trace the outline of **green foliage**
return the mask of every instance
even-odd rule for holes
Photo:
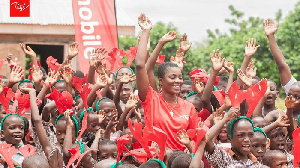
[[[261,46],[253,58],[256,62],[255,66],[258,68],[257,75],[261,78],[268,78],[273,80],[278,84],[280,84],[279,74],[277,68],[270,51],[268,42],[263,29],[263,20],[268,18],[249,17],[248,19],[243,19],[244,13],[236,10],[233,6],[229,6],[232,18],[225,19],[225,22],[231,25],[230,33],[225,33],[221,34],[217,31],[208,30],[208,38],[207,45],[198,48],[193,51],[198,56],[187,57],[188,69],[199,66],[210,72],[211,68],[211,64],[209,58],[209,54],[214,50],[219,49],[223,52],[226,59],[235,62],[235,69],[239,68],[244,58],[244,52],[245,42],[250,38],[254,38],[257,40],[257,44]],[[290,13],[283,21],[280,25],[276,37],[280,48],[286,58],[286,60],[290,67],[293,74],[296,78],[300,76],[296,73],[300,62],[298,55],[300,51],[300,45],[296,45],[300,43],[299,35],[300,33],[300,3],[295,5],[295,10]],[[280,21],[282,16],[281,9],[274,16],[276,20]],[[196,60],[198,61],[191,61]]]
[[[269,48],[269,46],[262,24],[265,18],[254,17],[244,18],[244,13],[236,9],[232,6],[228,6],[231,13],[231,18],[224,19],[226,23],[230,24],[230,29],[228,33],[221,33],[219,29],[213,30],[207,30],[208,36],[204,44],[197,45],[193,44],[192,48],[187,53],[185,59],[187,63],[184,67],[184,71],[183,73],[184,79],[190,79],[188,74],[193,68],[200,67],[204,69],[209,73],[211,70],[211,63],[209,57],[213,50],[220,49],[227,61],[233,61],[235,64],[235,69],[239,69],[244,58],[244,51],[245,43],[249,38],[253,38],[257,40],[257,45],[261,46],[253,57],[252,59],[256,62],[255,65],[257,68],[257,77],[272,79],[280,86],[280,80],[278,70]],[[300,80],[300,76],[297,72],[299,68],[300,61],[299,57],[300,49],[300,40],[299,36],[300,32],[300,2],[295,5],[295,8],[286,18],[282,19],[282,11],[280,10],[275,14],[273,19],[281,22],[278,30],[276,34],[276,38],[279,46],[282,51],[287,63],[288,63],[295,78]],[[169,31],[174,31],[178,33],[177,28],[171,23],[166,24],[159,22],[153,26],[150,36],[151,42],[150,55],[160,38]],[[170,60],[170,56],[174,56],[180,44],[180,35],[178,34],[178,38],[174,41],[166,44],[160,54],[166,55],[166,61]],[[119,40],[120,48],[126,50],[130,47],[136,45],[137,37],[120,37]]]

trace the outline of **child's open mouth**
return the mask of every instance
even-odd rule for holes
[[[242,150],[246,151],[250,151],[250,145],[242,145]]]
[[[283,149],[285,149],[285,144],[284,143],[280,143],[276,146],[278,146],[278,148],[282,150]]]
[[[13,138],[16,140],[22,140],[22,135],[13,135]]]

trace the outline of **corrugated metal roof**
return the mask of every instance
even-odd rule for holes
[[[0,23],[6,23],[29,24],[33,24],[48,25],[52,24],[57,25],[73,25],[74,23],[72,8],[72,0],[30,0],[30,17],[10,17],[10,0],[0,0]],[[116,5],[117,15],[117,20],[118,26],[133,26],[136,24],[133,21],[124,10]]]

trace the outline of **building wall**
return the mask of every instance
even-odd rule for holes
[[[16,24],[8,24],[0,23],[0,59],[5,59],[9,53],[13,54],[13,58],[17,57],[19,63],[24,70],[25,66],[25,55],[21,49],[18,43],[24,43],[30,45],[30,44],[51,45],[64,45],[64,59],[68,53],[68,45],[75,41],[75,33],[73,25],[50,25]],[[135,26],[118,26],[118,35],[129,36],[135,36]],[[7,65],[7,62],[5,62],[0,72],[0,74],[8,77],[10,70]],[[78,66],[77,61],[77,57],[72,60],[72,67],[76,70]]]

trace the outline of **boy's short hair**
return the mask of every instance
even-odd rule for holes
[[[148,161],[139,166],[139,168],[162,168],[160,164],[158,162],[154,161]]]
[[[174,159],[172,163],[171,168],[184,168],[189,167],[189,166],[191,162],[192,158],[190,154],[185,154],[187,153],[183,154],[182,154],[178,156]]]
[[[28,157],[24,159],[24,160],[22,164],[22,168],[42,168],[40,167],[45,168],[50,168],[49,164],[47,160],[44,156],[40,155],[32,155]]]
[[[263,164],[268,166],[272,166],[272,162],[274,162],[274,157],[278,154],[285,154],[280,150],[267,150],[266,153],[265,153],[263,158],[262,161]]]
[[[194,83],[190,80],[184,80],[183,83],[183,85],[188,85],[192,86],[193,84]]]
[[[111,145],[115,145],[116,147],[117,143],[114,141],[113,141],[106,139],[101,140],[103,141],[99,141],[98,146]]]
[[[173,152],[169,158],[168,163],[168,168],[171,168],[172,164],[176,157],[180,156],[181,154],[185,154],[183,151],[179,150],[173,150]]]

